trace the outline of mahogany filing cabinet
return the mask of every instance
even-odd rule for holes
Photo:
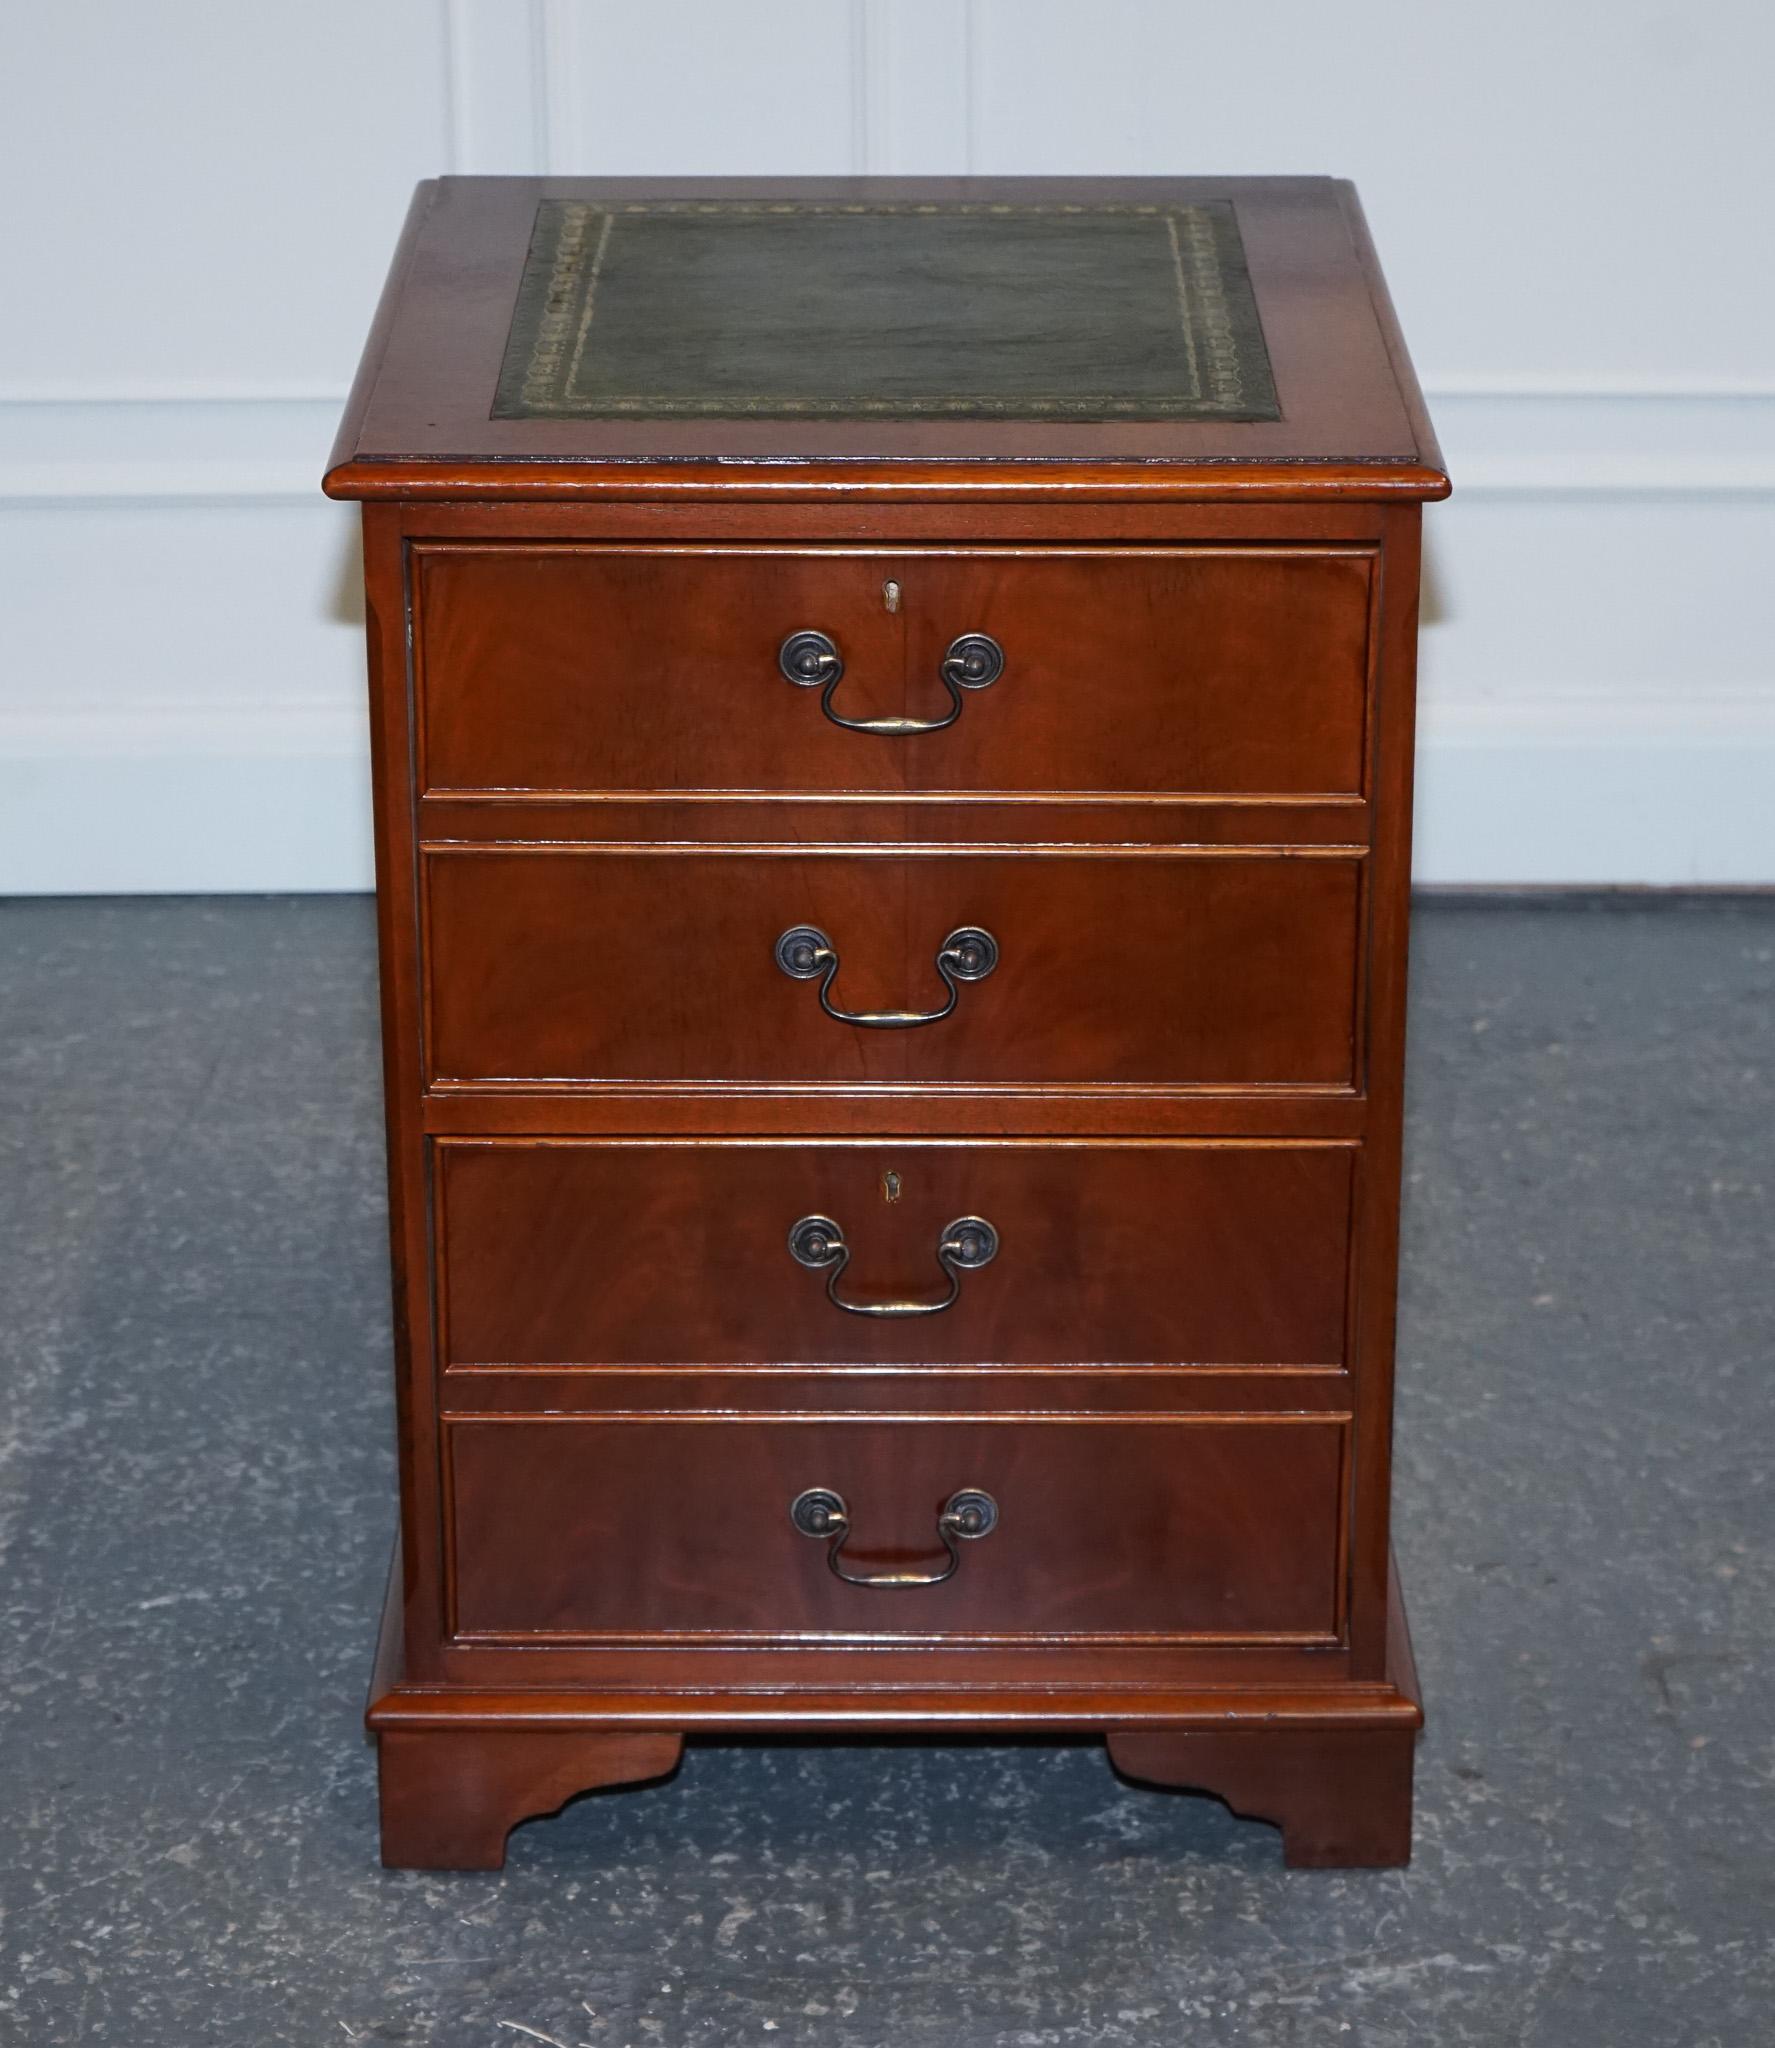
[[[588,1788],[669,1774],[687,1736],[851,1731],[1096,1733],[1131,1778],[1205,1790],[1279,1826],[1291,1864],[1388,1864],[1407,1858],[1418,1698],[1388,1533],[1419,518],[1449,487],[1352,188],[1332,180],[669,182],[448,178],[416,194],[325,485],[364,506],[398,1389],[401,1529],[368,1717],[379,1744],[384,1858],[396,1866],[497,1866],[510,1828]]]

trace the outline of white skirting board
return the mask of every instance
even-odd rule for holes
[[[1747,743],[1707,738],[1626,738],[1568,733],[1556,737],[1532,727],[1421,741],[1418,756],[1414,878],[1425,885],[1744,886],[1775,883],[1775,829],[1770,794],[1775,791],[1775,736]]]
[[[95,746],[52,751],[12,752],[0,724],[0,895],[151,894],[362,891],[374,885],[367,748],[339,745],[297,719],[272,722],[245,744],[216,733],[182,751],[106,752]],[[281,731],[284,744],[270,750],[260,743]]]
[[[294,744],[280,754],[217,750],[131,755],[78,752],[0,758],[0,895],[359,891],[372,883],[367,755]],[[1494,733],[1483,738],[1425,742],[1420,751],[1415,872],[1427,884],[1756,885],[1775,879],[1769,817],[1775,782],[1775,744],[1645,743]]]
[[[361,607],[352,509],[322,502],[316,485],[337,402],[296,396],[0,405],[0,894],[363,889],[370,881]],[[1427,510],[1417,861],[1419,879],[1440,884],[1775,884],[1775,399],[1763,394],[1455,393],[1433,394],[1458,493]]]
[[[1458,489],[1428,514],[1418,873],[1442,883],[1775,883],[1775,278],[1761,251],[1775,154],[1766,108],[1775,11],[1746,0],[1684,10],[1643,0],[1609,11],[1506,0],[1477,32],[1467,10],[1364,0],[1351,7],[1163,8],[1147,0],[774,0],[755,8],[720,0],[315,0],[297,9],[86,3],[9,10],[12,288],[0,330],[0,890],[359,888],[367,879],[361,625],[354,616],[351,513],[319,503],[315,485],[413,179],[441,171],[576,175],[1341,173],[1358,182]],[[337,106],[340,49],[370,120],[315,122]],[[176,221],[177,234],[93,234],[127,194],[130,221]]]

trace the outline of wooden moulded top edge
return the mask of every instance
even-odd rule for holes
[[[328,470],[322,485],[329,497],[348,500],[622,500],[699,499],[778,502],[907,499],[968,502],[1289,501],[1330,499],[1439,500],[1450,495],[1450,480],[1439,467],[1365,464],[1229,465],[1126,464],[1078,466],[1055,461],[853,462],[669,462],[479,463],[424,457],[342,462]]]
[[[825,502],[910,499],[961,502],[1420,501],[1446,497],[1450,487],[1353,187],[1334,179],[806,180],[576,180],[476,177],[429,180],[416,190],[323,483],[330,497],[369,500],[635,500]],[[536,207],[547,198],[635,205],[691,200],[1142,206],[1229,203],[1237,217],[1282,416],[1265,420],[492,418],[492,404]]]

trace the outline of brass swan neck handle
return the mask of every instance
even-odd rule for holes
[[[895,737],[938,732],[957,722],[963,707],[962,692],[984,689],[997,680],[1007,666],[1003,649],[990,635],[967,632],[953,640],[939,663],[939,676],[950,698],[950,710],[940,718],[925,720],[889,716],[866,719],[847,718],[833,707],[833,694],[846,671],[844,659],[835,641],[825,633],[802,629],[787,636],[778,652],[779,669],[786,679],[799,687],[821,689],[821,711],[830,722],[848,731]]]

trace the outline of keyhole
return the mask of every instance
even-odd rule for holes
[[[896,1171],[889,1170],[884,1173],[882,1182],[884,1201],[888,1203],[896,1202],[899,1198],[901,1190],[901,1179]]]
[[[883,583],[883,598],[886,611],[891,614],[896,613],[899,609],[901,594],[901,586],[897,581],[890,579]]]

